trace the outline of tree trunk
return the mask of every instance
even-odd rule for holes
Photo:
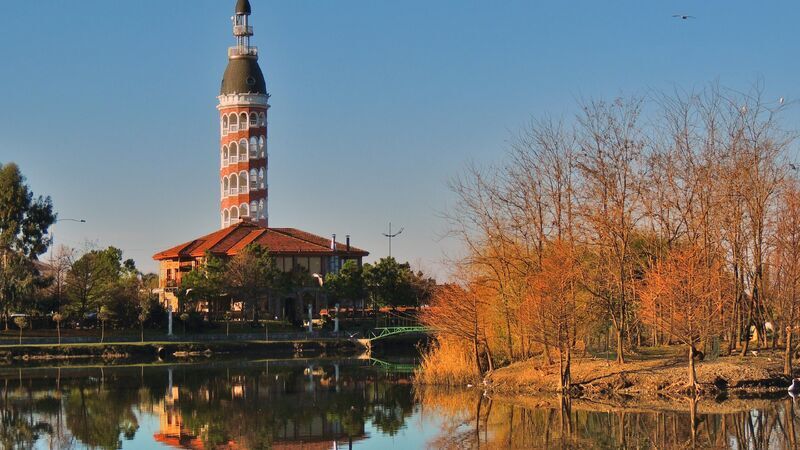
[[[480,358],[479,346],[477,338],[476,337],[473,341],[474,354],[477,372],[479,376],[482,376],[482,370]]]
[[[101,337],[100,342],[103,343],[104,341],[104,321],[101,321]]]
[[[792,327],[787,325],[786,329],[785,344],[784,367],[783,372],[785,376],[791,377],[792,375]]]
[[[697,389],[697,384],[695,366],[694,358],[695,354],[695,350],[693,345],[689,345],[688,356],[689,354],[689,386],[693,393],[696,393]]]
[[[493,360],[491,351],[487,341],[485,344],[486,349],[488,370],[489,373],[493,372]]]
[[[61,337],[60,326],[60,322],[57,322],[57,329],[58,341],[58,345],[61,345]]]
[[[568,393],[571,386],[571,350],[570,346],[567,346],[566,351],[566,358],[562,375],[562,392]]]
[[[144,325],[143,327],[144,322],[140,322],[141,343],[142,342],[144,342]]]
[[[617,330],[617,355],[616,362],[620,364],[624,364],[625,363],[623,351],[624,346],[623,333],[623,328],[620,326]]]

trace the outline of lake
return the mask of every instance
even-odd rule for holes
[[[484,395],[479,389],[414,389],[411,380],[412,360],[390,362],[352,359],[320,359],[312,360],[207,360],[183,363],[118,366],[84,366],[0,368],[0,442],[4,448],[37,449],[176,449],[314,449],[515,448],[680,448],[689,447],[750,449],[795,447],[800,406],[790,398],[700,400],[674,399],[593,401],[552,397],[507,398]]]

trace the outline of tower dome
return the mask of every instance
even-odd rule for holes
[[[237,94],[242,93],[267,94],[265,79],[256,59],[254,58],[235,58],[229,60],[228,64],[224,73],[221,84],[220,95]]]
[[[251,13],[251,7],[249,1],[250,0],[238,0],[236,6],[235,10],[236,14],[242,15],[250,15]]]
[[[258,48],[250,45],[250,39],[253,35],[253,28],[249,23],[249,17],[251,13],[251,6],[248,0],[237,0],[233,22],[233,33],[236,39],[236,46],[229,48],[228,53],[229,61],[221,83],[220,95],[239,94],[267,94],[266,85],[263,74],[258,64]]]

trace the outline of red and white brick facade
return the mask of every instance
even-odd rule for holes
[[[221,227],[224,228],[241,220],[245,217],[261,226],[268,226],[267,202],[268,198],[267,172],[268,166],[267,137],[268,94],[228,94],[219,96],[219,105],[221,129],[220,152],[220,188],[221,198],[220,209]]]

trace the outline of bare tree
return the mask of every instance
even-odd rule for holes
[[[635,300],[633,290],[634,265],[631,244],[643,212],[642,202],[643,164],[646,141],[639,124],[642,100],[635,98],[626,100],[619,99],[612,103],[597,101],[584,104],[582,113],[579,117],[578,140],[580,151],[577,160],[577,166],[582,176],[579,195],[580,211],[586,231],[587,247],[593,254],[593,272],[586,280],[585,285],[615,327],[617,339],[617,361],[624,364],[624,347],[623,343],[627,322]]]

